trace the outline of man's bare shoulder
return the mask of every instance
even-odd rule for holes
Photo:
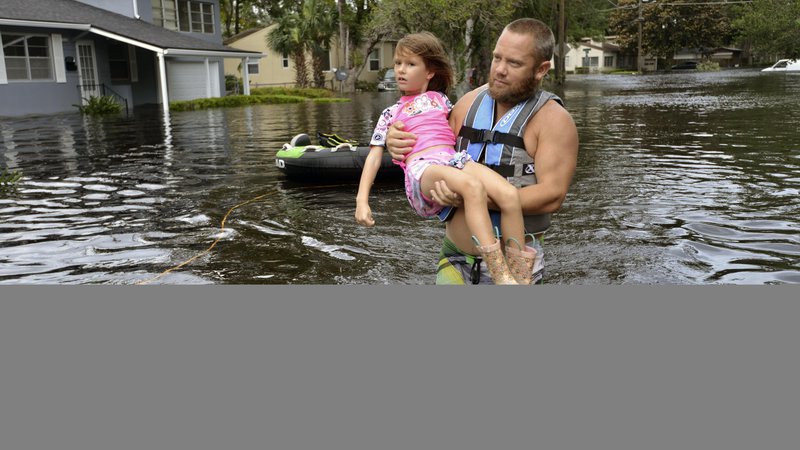
[[[571,114],[560,104],[554,100],[550,100],[533,116],[532,125],[527,131],[539,133],[538,132],[544,130],[558,130],[562,131],[569,130],[574,130],[576,127]]]
[[[468,92],[461,97],[459,99],[457,103],[465,103],[470,104],[478,94],[481,91],[487,86],[483,85]]]
[[[481,89],[480,87],[468,92],[458,99],[450,114],[450,124],[452,129],[457,133],[463,121],[470,106],[471,105]]]

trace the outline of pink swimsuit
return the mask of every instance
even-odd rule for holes
[[[407,154],[406,158],[434,146],[443,146],[415,159],[407,165],[405,162],[393,161],[404,169],[406,194],[412,207],[420,216],[428,218],[436,216],[443,207],[434,202],[420,191],[420,181],[422,174],[428,166],[433,164],[442,165],[450,165],[461,168],[470,157],[464,152],[460,152],[457,157],[454,149],[455,137],[446,118],[453,106],[447,97],[438,92],[430,91],[413,96],[404,96],[395,104],[384,110],[375,128],[370,145],[385,146],[386,134],[392,123],[399,120],[405,124],[404,131],[414,133],[417,137],[413,150]]]

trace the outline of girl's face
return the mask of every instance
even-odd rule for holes
[[[433,72],[428,71],[421,57],[412,53],[398,49],[395,54],[394,61],[394,66],[399,90],[406,95],[415,95],[426,91],[429,82],[434,76]]]

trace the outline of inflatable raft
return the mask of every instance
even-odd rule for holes
[[[344,140],[335,135],[325,135],[319,132],[318,137],[321,145],[311,145],[311,140],[308,135],[304,134],[297,135],[277,152],[275,163],[277,168],[288,177],[295,180],[311,182],[323,180],[359,181],[364,163],[369,152],[369,146],[359,146],[351,141]],[[388,153],[384,152],[378,177],[383,178],[402,176],[402,169],[394,163]]]

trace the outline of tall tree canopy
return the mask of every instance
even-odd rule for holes
[[[485,49],[487,40],[493,42],[505,25],[512,19],[516,4],[516,0],[477,0],[466,2],[459,0],[398,0],[381,2],[376,7],[369,29],[376,30],[399,37],[405,34],[421,31],[430,31],[439,38],[450,55],[455,70],[458,95],[466,90],[466,71],[473,66],[473,54],[476,48]]]
[[[761,54],[783,58],[800,58],[800,0],[754,0],[753,2],[741,7],[739,17],[734,21],[734,25],[743,41],[747,42]]]
[[[331,41],[336,32],[337,16],[334,0],[307,0],[296,2],[284,2],[288,9],[284,9],[276,22],[277,26],[270,31],[267,36],[267,45],[273,50],[291,55],[294,65],[296,86],[305,87],[310,86],[307,62],[307,53],[311,58],[312,67],[311,74],[314,87],[324,87],[323,58],[330,47]]]
[[[730,44],[732,36],[730,6],[709,4],[692,0],[672,0],[668,3],[649,2],[641,4],[642,30],[642,53],[664,58],[671,58],[674,53],[682,48],[706,48],[710,51],[713,47]],[[619,7],[610,14],[609,25],[611,32],[618,35],[618,43],[624,48],[635,52],[638,46],[638,20],[639,15],[638,0],[619,0]]]

